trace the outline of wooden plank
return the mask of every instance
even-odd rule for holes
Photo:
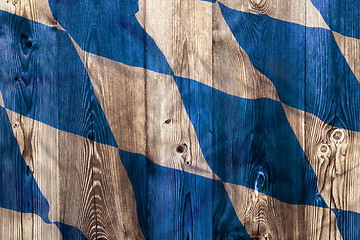
[[[212,34],[212,3],[194,0],[176,1],[144,0],[139,0],[139,10],[136,15],[138,21],[146,31],[155,41],[169,63],[175,75],[193,79],[202,79],[198,81],[206,82],[208,85],[212,85]]]
[[[11,122],[14,127],[14,134],[19,144],[21,152],[42,192],[50,204],[49,220],[53,222],[62,222],[77,227],[90,239],[102,238],[109,239],[142,239],[142,233],[136,216],[136,206],[132,188],[124,168],[120,160],[117,148],[94,142],[85,138],[66,132],[58,130],[40,122],[7,110]]]
[[[290,1],[284,0],[277,0],[273,1],[263,0],[256,1],[246,0],[247,1],[239,0],[220,0],[220,2],[226,6],[235,10],[256,14],[265,14],[273,18],[302,25],[310,27],[319,27],[329,29],[323,18],[319,12],[310,0],[301,1],[291,0]]]
[[[256,191],[245,187],[228,183],[224,183],[226,189],[233,204],[239,218],[252,238],[259,239],[341,239],[341,236],[336,226],[336,216],[329,209],[311,206],[301,205],[293,205],[287,204]]]
[[[51,29],[40,24],[25,20],[17,16],[1,12],[3,21],[2,30],[2,37],[8,40],[0,47],[9,49],[2,60],[2,64],[5,66],[2,72],[3,79],[2,84],[3,96],[7,101],[5,106],[14,109],[34,118],[41,116],[40,118],[49,116],[50,112],[54,124],[59,123],[60,108],[52,111],[55,106],[54,101],[61,99],[56,93],[57,89],[56,80],[57,67],[54,55],[58,49],[61,41],[54,43],[49,41],[56,39],[54,36],[60,32],[55,29]],[[22,148],[22,156],[27,159],[29,171],[34,171],[37,158],[33,152],[46,150],[50,151],[49,156],[44,155],[43,158],[50,157],[55,161],[57,158],[57,147],[41,149],[34,149],[31,140],[33,133],[32,128],[34,124],[29,124],[22,129],[21,133],[23,138],[17,142]],[[46,179],[42,184],[47,184],[49,188],[54,187],[53,191],[58,192],[60,187],[56,178],[56,173],[51,173],[53,165],[49,163],[47,167],[50,167],[48,172],[50,179]],[[29,192],[19,193],[20,196],[27,194],[27,197],[33,198],[35,202],[38,196],[29,190]],[[21,122],[18,116],[11,124],[15,128],[19,128]],[[58,143],[57,139],[58,135],[54,134],[52,137],[53,145]],[[48,97],[48,106],[40,104]],[[27,13],[32,8],[23,11],[21,14]],[[36,215],[33,213],[33,221],[36,221]],[[33,234],[41,236],[42,232]],[[96,227],[90,226],[97,232]],[[60,103],[57,107],[63,107]],[[42,114],[44,110],[48,114]],[[35,231],[42,229],[34,228]],[[39,141],[46,141],[45,138]],[[31,17],[36,18],[36,14]],[[84,118],[82,123],[86,123]],[[45,30],[54,30],[50,32]],[[84,202],[86,204],[93,202]],[[45,93],[47,96],[41,95]]]
[[[265,14],[273,18],[303,25],[309,27],[319,27],[331,30],[325,22],[322,16],[310,0],[304,2],[300,1],[285,1],[281,0],[273,1],[261,1],[253,2],[255,1],[223,0],[219,1],[228,7],[237,10],[257,14]],[[360,71],[356,64],[359,60],[357,50],[359,47],[359,39],[348,37],[334,31],[332,32],[340,49],[358,80],[360,81]]]
[[[195,132],[184,107],[176,85],[171,76],[157,73],[139,68],[133,67],[83,51],[74,42],[79,54],[83,60],[93,85],[95,93],[102,107],[120,149],[131,152],[143,154],[156,163],[163,166],[186,171],[192,173],[209,178],[219,179],[209,167],[202,154]]]
[[[264,96],[278,100],[276,92],[269,80],[256,70],[251,64],[245,52],[239,47],[221,16],[217,5],[214,5],[213,11],[215,22],[213,25],[214,30],[212,47],[213,47],[213,77],[211,82],[205,78],[193,78],[196,80],[231,94],[248,98],[258,98]],[[174,18],[170,12],[168,17],[161,17],[151,22],[146,27],[147,32],[154,38],[160,48],[170,61],[175,61],[172,53],[167,46],[176,46],[175,40],[182,39],[181,37],[175,37],[171,36],[171,27],[166,25],[171,23],[170,19]],[[291,8],[280,1],[279,5],[284,9],[288,8],[293,10],[295,14],[288,14],[289,11],[274,11],[279,9],[274,5],[272,9],[263,8],[263,12],[256,12],[263,14],[268,14],[273,17],[296,22],[308,26],[320,26],[327,28],[322,19],[314,7],[305,20],[305,6],[302,2],[302,8],[301,12],[298,5]],[[295,233],[301,232],[305,235],[319,237],[324,234],[323,238],[329,238],[326,227],[321,231],[318,229],[309,228],[303,225],[297,226],[303,230]],[[301,216],[306,213],[308,217],[313,210],[295,208]],[[321,216],[314,220],[317,226],[326,225],[326,221]],[[202,39],[201,30],[193,37],[184,38],[188,41],[194,39],[193,43],[198,39]],[[157,6],[156,10],[158,15],[166,9],[160,4],[153,4]],[[322,214],[335,216],[328,209],[322,209]],[[332,232],[336,231],[336,219],[329,228]],[[162,26],[168,26],[168,34],[161,32]],[[297,121],[301,122],[305,119],[301,118],[294,119],[291,117],[290,121]],[[175,63],[169,64],[174,68],[180,68]],[[269,205],[275,204],[271,198],[268,201]],[[339,232],[330,236],[339,238]],[[295,19],[284,19],[285,16],[295,17]],[[181,76],[187,77],[186,73],[177,73]],[[231,73],[224,74],[228,69],[232,69]],[[294,234],[294,232],[288,232],[283,236]],[[276,15],[284,12],[288,13],[282,16]],[[251,6],[255,8],[263,3],[261,2],[256,6]],[[239,52],[235,56],[235,48]],[[268,206],[260,206],[267,210]],[[271,226],[271,216],[269,216],[269,221]],[[323,173],[317,172],[319,176]],[[232,66],[239,66],[237,69]],[[187,51],[183,47],[182,51]],[[217,51],[214,50],[218,47]],[[252,12],[250,8],[249,12]],[[151,19],[151,13],[149,18]],[[279,225],[285,224],[285,222]]]
[[[0,10],[8,12],[28,19],[53,27],[57,28],[62,29],[62,28],[54,18],[52,14],[47,0],[5,0],[0,2]]]
[[[142,25],[157,44],[160,49],[165,56],[176,75],[187,78],[190,78],[230,94],[246,98],[254,98],[267,97],[273,99],[278,99],[277,95],[272,83],[260,73],[253,68],[247,55],[237,42],[223,18],[218,5],[209,2],[193,0],[181,2],[181,5],[173,8],[170,1],[164,1],[153,0],[145,2],[148,10],[146,15],[141,8],[137,14],[137,18]],[[208,22],[204,16],[208,16],[211,12],[212,17],[212,21]],[[177,13],[179,8],[183,9],[182,15]],[[144,24],[144,15],[146,18],[146,27]],[[209,37],[209,27],[212,32]],[[194,22],[196,27],[191,27]],[[168,9],[174,9],[169,12]],[[179,30],[172,31],[179,28]]]
[[[142,237],[135,215],[135,205],[130,206],[131,214],[122,207],[115,208],[112,203],[116,206],[127,206],[129,200],[135,201],[127,186],[117,186],[123,181],[129,183],[119,158],[116,149],[56,130],[35,130],[49,127],[37,122],[33,123],[18,115],[14,123],[21,122],[21,127],[14,129],[26,161],[47,196],[51,201],[51,219],[63,221],[78,227],[90,238],[103,237],[110,239],[121,237]],[[78,50],[88,70],[96,92],[120,147],[125,150],[144,154],[157,164],[211,178],[219,179],[209,167],[201,152],[195,132],[183,106],[178,90],[171,77],[128,66]],[[222,17],[217,4],[201,1],[150,1],[141,1],[137,19],[153,38],[168,60],[176,75],[188,77],[230,94],[246,98],[258,98],[265,97],[278,100],[276,90],[270,81],[253,67],[245,51],[239,46]],[[359,212],[358,195],[358,133],[329,126],[312,115],[283,105],[290,123],[311,163],[317,175],[320,192],[330,207]],[[237,213],[252,237],[285,238],[341,239],[333,215],[329,210],[303,206],[290,206],[264,195],[252,192],[239,186],[225,184],[237,211],[249,206],[240,204],[252,202],[248,215],[242,212]],[[222,3],[232,8],[251,13],[266,14],[277,19],[288,21],[311,27],[329,28],[310,1],[251,1],[223,0]],[[12,1],[0,3],[0,9],[52,26],[61,28],[53,19],[46,1],[29,2],[19,1],[14,6]],[[341,50],[358,79],[357,58],[358,40],[333,33]],[[290,219],[295,222],[290,229],[283,229],[278,226],[286,226]],[[55,184],[60,191],[48,189],[48,181]],[[52,145],[39,139],[41,135],[53,140]],[[122,223],[128,220],[137,222],[124,227]],[[59,162],[70,159],[62,164],[56,163],[48,164],[49,159]],[[73,171],[82,173],[75,181]],[[65,181],[68,185],[61,187],[59,181]],[[122,195],[126,195],[125,199],[116,199]],[[129,231],[138,236],[128,236]],[[29,142],[21,139],[36,139]],[[17,114],[9,111],[9,116]],[[79,159],[72,164],[71,159]],[[118,189],[126,189],[124,194]],[[81,192],[81,196],[71,197]]]
[[[358,188],[360,181],[360,173],[359,168],[360,164],[359,155],[359,150],[360,133],[339,128],[334,127],[326,124],[314,116],[310,114],[294,109],[284,105],[285,111],[294,131],[318,177],[318,186],[321,194],[324,198],[328,205],[334,208],[356,212],[360,213],[360,205],[357,200],[360,196],[360,192]]]
[[[357,78],[360,83],[360,71],[359,64],[360,58],[358,53],[360,48],[360,40],[358,39],[345,36],[333,31],[333,34],[336,41],[340,49],[347,61],[351,69]]]
[[[0,208],[0,217],[1,221],[0,228],[0,239],[24,240],[25,239],[62,239],[59,229],[53,224],[49,224],[44,222],[40,217],[34,214],[30,213],[22,213],[2,208]]]
[[[243,97],[252,98],[256,98],[266,95],[261,93],[261,90],[265,89],[265,93],[273,92],[272,97],[269,93],[267,97],[277,100],[276,92],[273,88],[272,84],[269,84],[270,87],[265,87],[260,81],[262,80],[266,83],[267,78],[261,78],[261,74],[254,69],[250,63],[246,55],[243,51],[237,44],[231,33],[226,35],[226,31],[223,30],[228,29],[227,25],[221,20],[222,18],[216,9],[218,8],[215,4],[214,11],[218,18],[216,18],[217,24],[213,24],[215,33],[213,41],[213,54],[214,59],[212,63],[215,70],[212,74],[213,74],[212,83],[208,80],[203,80],[207,78],[193,78],[196,80],[206,84],[210,86],[216,86],[216,83],[223,83],[227,81],[229,82],[229,75],[231,76],[232,73],[237,71],[237,69],[241,69],[239,72],[243,73],[247,71],[251,73],[248,75],[234,74],[233,81],[229,84],[224,84],[225,87],[214,87],[228,93]],[[158,44],[160,48],[170,61],[175,61],[171,52],[167,46],[172,46],[176,45],[175,40],[183,38],[179,37],[178,38],[171,36],[170,32],[171,27],[169,27],[168,32],[166,32],[170,34],[162,33],[158,30],[163,26],[166,26],[172,22],[167,19],[175,18],[169,12],[169,17],[161,17],[151,22],[152,26],[147,25],[146,29],[149,33],[155,40]],[[300,231],[296,231],[296,233],[302,232],[304,237],[308,234],[310,236],[320,237],[320,235],[325,235],[321,238],[329,238],[329,235],[327,233],[327,229],[329,229],[333,232],[336,231],[336,220],[333,219],[331,227],[322,229],[325,231],[320,231],[321,229],[308,228],[308,226],[299,225],[298,227],[303,229]],[[305,17],[301,15],[300,16],[295,14],[300,24],[310,26],[321,26],[323,21],[321,16],[315,14],[318,13],[315,8],[314,16],[310,15],[307,18],[311,20],[306,25],[305,22]],[[239,49],[240,54],[237,54],[237,56],[246,56],[241,59],[234,57],[230,54],[224,57],[226,52],[226,48],[230,41],[229,40],[225,41],[223,39],[227,37],[230,36],[226,39],[231,39],[234,44],[232,46],[228,52],[234,53],[234,49]],[[306,213],[309,217],[313,210],[303,209],[296,208],[300,216]],[[321,216],[314,220],[317,226],[321,226],[323,223],[326,227],[326,221]],[[195,37],[191,38],[191,37],[186,38],[186,40],[190,39],[191,40],[201,39],[201,35],[202,31],[200,29]],[[163,12],[166,8],[156,4],[157,7],[156,10],[158,14]],[[296,8],[292,8],[295,13],[299,13],[305,15],[305,5],[303,5],[303,9],[304,10],[300,11]],[[334,216],[329,209],[322,209],[322,214]],[[220,74],[224,74],[224,69],[233,69],[230,73],[224,77]],[[219,46],[219,50],[215,53],[214,49],[216,49],[216,41],[220,42]],[[333,237],[339,238],[339,233],[331,234],[332,238]],[[245,91],[243,90],[245,86],[249,86],[250,91]],[[181,76],[187,77],[186,73],[177,73]],[[172,63],[172,67],[176,69],[177,68],[176,63]],[[303,121],[303,119],[296,118],[298,119],[290,119],[296,121]],[[213,63],[217,60],[219,61],[218,67]],[[251,91],[252,89],[256,89],[256,86],[262,86],[257,88],[257,91]],[[267,11],[261,12],[268,14],[274,17],[274,15],[269,14]],[[284,236],[287,234],[294,234],[294,232],[287,232]],[[270,198],[269,203],[270,207],[271,206],[270,202],[274,202]],[[271,216],[269,216],[269,221],[271,226]],[[232,66],[241,66],[238,68],[235,68]],[[267,206],[261,206],[266,209],[267,209]],[[288,16],[293,16],[293,14],[288,14]],[[214,78],[214,74],[219,73]],[[289,20],[294,21],[294,18]],[[332,221],[328,220],[329,224]],[[307,229],[310,232],[306,233]],[[198,34],[200,37],[196,38]],[[169,54],[165,52],[170,51]],[[238,62],[241,64],[234,64]],[[285,222],[282,224],[280,223],[279,225],[285,224]],[[275,17],[280,18],[279,16],[275,16]],[[310,225],[315,223],[311,222]],[[203,4],[209,4],[208,2]],[[187,35],[184,32],[183,35]],[[178,52],[182,52],[179,49]],[[257,228],[253,226],[255,230]],[[297,237],[301,237],[299,234]],[[183,48],[182,50],[187,51]],[[224,67],[221,69],[222,65]],[[288,6],[285,6],[286,9]],[[325,27],[326,23],[323,27]],[[191,51],[189,51],[191,55]],[[241,55],[241,51],[243,52]]]

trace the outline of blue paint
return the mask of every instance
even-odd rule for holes
[[[221,181],[212,180],[182,171],[160,166],[147,159],[144,155],[132,153],[120,150],[120,157],[125,167],[134,190],[137,207],[138,217],[145,239],[250,239],[250,238],[238,218]]]
[[[88,240],[83,234],[80,230],[75,227],[59,222],[55,222],[53,223],[57,226],[61,233],[62,234],[63,240]]]
[[[57,20],[64,28],[76,41],[83,50],[132,66],[141,67],[164,74],[172,74],[173,72],[163,55],[151,37],[145,31],[136,19],[135,14],[139,11],[138,0],[121,1],[75,0],[49,0],[49,5],[54,16]]]
[[[331,210],[335,213],[337,220],[337,225],[340,232],[344,240],[356,240],[360,239],[360,214],[355,212],[341,210],[333,209]]]
[[[13,134],[12,127],[8,118],[6,111],[3,107],[0,107],[0,122],[1,120],[0,129],[0,207],[24,213],[34,213],[40,216],[45,223],[50,223],[48,218],[49,206],[48,202],[42,194],[26,163],[22,157],[17,141]]]
[[[65,32],[11,14],[0,10],[0,21],[2,25],[0,33],[0,48],[1,52],[0,59],[0,88],[7,108],[18,113],[44,123],[61,130],[79,135],[95,141],[113,146],[117,146],[104,114],[96,97],[91,83],[84,66],[69,37]]]
[[[293,107],[315,115],[327,124],[346,129],[360,131],[360,85],[340,51],[331,32],[321,28],[310,28],[295,24],[274,19],[264,15],[251,14],[230,9],[219,3],[224,17],[240,46],[245,50],[254,66],[262,73],[272,81],[282,102]]]
[[[359,8],[360,4],[360,0],[311,0],[314,5],[319,11],[327,24],[330,28],[332,30],[342,34],[343,35],[355,38],[360,38],[360,25],[359,27],[360,19],[360,10]]]
[[[288,122],[281,103],[266,98],[253,100],[230,95],[193,80],[175,77],[184,105],[194,127],[204,156],[212,170],[224,181],[248,187],[290,204],[302,204],[327,207],[317,188],[317,178]]]

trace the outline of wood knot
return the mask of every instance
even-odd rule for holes
[[[329,155],[331,150],[330,151],[330,146],[326,144],[321,144],[319,147],[319,151],[321,155]]]
[[[176,152],[180,154],[182,154],[183,161],[184,161],[186,165],[190,166],[192,163],[192,162],[188,155],[186,154],[185,154],[188,150],[187,144],[183,143],[183,144],[178,145],[176,149]]]
[[[30,36],[26,34],[24,34],[24,33],[20,35],[20,44],[22,51],[25,55],[28,55],[34,48],[34,44]]]
[[[266,173],[260,170],[260,171],[257,172],[256,177],[254,184],[254,187],[256,191],[261,191],[266,185],[267,180],[267,176]]]
[[[345,134],[344,130],[340,129],[337,129],[332,132],[330,137],[332,141],[334,141],[336,143],[341,143],[343,142],[345,138]]]
[[[178,145],[176,149],[176,153],[177,152],[181,154],[185,153],[187,150],[187,146],[184,142],[184,144]]]

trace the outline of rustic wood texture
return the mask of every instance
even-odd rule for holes
[[[2,10],[35,21],[50,26],[50,27],[61,28],[57,22],[54,18],[52,14],[49,6],[48,1],[44,0],[35,1],[31,0],[5,0],[0,2],[0,10]]]
[[[360,59],[358,54],[360,46],[360,40],[358,39],[353,38],[345,36],[333,31],[333,34],[338,45],[340,49],[347,61],[351,69],[354,73],[358,80],[360,81],[360,71],[358,63]]]
[[[155,164],[181,172],[175,172],[176,188],[167,190],[179,198],[177,211],[184,216],[192,215],[201,202],[189,206],[190,199],[202,195],[201,190],[189,190],[192,183],[197,188],[199,183],[197,179],[186,182],[184,172],[200,176],[217,182],[221,180],[208,165],[201,148],[193,124],[190,120],[173,76],[163,74],[117,62],[82,50],[69,34],[90,78],[96,96],[104,112],[118,146],[108,146],[75,134],[60,130],[7,109],[7,113],[22,155],[41,190],[50,205],[49,218],[50,222],[61,222],[76,227],[89,239],[145,239],[139,222],[138,209],[133,187],[119,155],[119,149],[130,152],[144,155]],[[329,208],[288,204],[249,188],[225,182],[222,183],[239,219],[252,239],[342,239],[337,224],[337,220],[330,208],[335,208],[360,213],[359,197],[360,133],[335,127],[325,123],[314,115],[282,104],[289,122],[317,177],[317,187]],[[135,15],[140,24],[153,39],[166,58],[175,75],[192,79],[231,95],[247,99],[267,98],[280,102],[277,92],[272,82],[252,65],[248,55],[237,42],[222,15],[218,4],[199,0],[174,1],[139,0],[139,12]],[[236,10],[257,14],[265,14],[273,18],[310,27],[329,28],[311,1],[221,0],[222,4]],[[0,239],[61,239],[60,231],[55,225],[46,223],[37,214],[23,213],[0,208]],[[65,31],[53,17],[47,0],[0,1],[1,10]],[[359,59],[359,40],[333,32],[336,42],[356,77],[360,80]],[[88,42],[101,48],[103,43],[92,35]],[[255,27],[254,31],[267,32],[268,28],[266,22]],[[3,100],[0,91],[0,107],[6,107]],[[214,216],[214,223],[220,221],[222,216]],[[153,173],[149,172],[145,178],[151,178]],[[148,216],[148,225],[154,224]]]
[[[259,239],[337,239],[342,238],[336,226],[336,219],[334,214],[327,209],[303,205],[293,205],[287,204],[266,195],[242,186],[226,183],[224,183],[226,189],[235,208],[237,215],[250,235]],[[286,223],[286,227],[282,224]]]
[[[356,189],[359,184],[359,144],[358,144],[360,136],[358,132],[346,130],[328,125],[324,123],[316,117],[310,114],[296,110],[292,108],[285,106],[285,111],[294,131],[318,177],[318,186],[321,194],[329,206],[349,211],[360,212],[360,207],[357,200],[360,196]]]
[[[0,208],[0,218],[2,223],[0,226],[0,238],[3,239],[62,239],[59,229],[54,225],[45,223],[39,216],[29,213],[21,213],[6,209]]]
[[[58,130],[47,125],[8,110],[9,119],[14,129],[14,134],[19,144],[22,154],[44,195],[49,202],[50,206],[49,219],[53,222],[62,222],[77,227],[90,239],[102,238],[109,239],[141,239],[142,235],[136,215],[136,207],[133,192],[125,170],[121,163],[117,148],[95,142],[73,134]]]
[[[79,54],[82,58],[87,69],[93,84],[95,93],[98,98],[108,120],[120,149],[131,152],[144,154],[151,160],[160,165],[182,170],[209,178],[219,179],[209,167],[201,152],[196,136],[195,132],[183,106],[181,98],[176,85],[173,81],[171,76],[161,74],[139,68],[131,67],[90,53],[86,53],[77,47]],[[184,145],[183,151],[177,151],[178,146]],[[113,112],[117,113],[115,116]]]
[[[273,1],[263,0],[256,1],[246,0],[221,0],[220,2],[229,7],[240,11],[252,13],[257,14],[265,14],[273,18],[281,20],[295,23],[310,27],[321,27],[326,29],[330,29],[329,28],[318,11],[310,0],[300,1],[292,0],[288,1],[284,0],[277,0]]]

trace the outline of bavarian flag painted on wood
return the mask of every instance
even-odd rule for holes
[[[360,68],[360,1],[356,0],[210,0],[107,0],[0,0],[0,240],[56,239],[72,240],[173,239],[198,240],[305,239],[360,240]]]

